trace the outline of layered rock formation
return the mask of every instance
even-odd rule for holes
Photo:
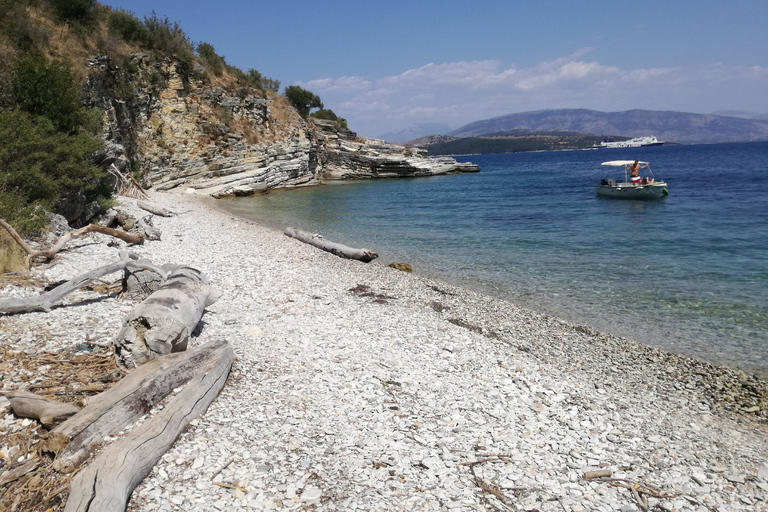
[[[441,175],[469,172],[479,172],[479,167],[470,163],[462,163],[450,158],[428,158],[426,150],[387,143],[377,139],[359,138],[352,132],[339,129],[338,124],[332,121],[313,120],[318,129],[315,133],[318,141],[318,153],[321,164],[318,170],[318,178],[327,180],[377,178],[392,178]]]
[[[184,187],[214,197],[251,194],[266,189],[314,184],[322,180],[423,176],[480,171],[476,165],[455,162],[452,158],[431,159],[421,150],[359,137],[353,132],[341,129],[334,121],[303,120],[282,96],[222,79],[215,84],[182,76],[175,61],[168,59],[156,64],[145,54],[135,53],[121,70],[104,55],[91,59],[86,91],[89,104],[105,111],[105,134],[110,150],[104,156],[104,161],[137,170],[134,162],[139,162],[144,185],[162,190]]]

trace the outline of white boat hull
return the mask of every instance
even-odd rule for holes
[[[634,185],[630,183],[617,183],[614,185],[597,185],[597,196],[627,199],[657,199],[668,194],[665,182],[656,182],[656,183],[645,185]]]

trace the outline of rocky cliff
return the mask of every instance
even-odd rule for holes
[[[183,77],[175,60],[154,61],[146,54],[134,53],[128,64],[118,68],[107,56],[97,56],[90,60],[85,92],[90,106],[99,107],[105,112],[105,138],[109,144],[103,163],[113,163],[123,168],[140,169],[144,185],[162,191],[182,187],[215,197],[250,194],[266,189],[314,184],[324,180],[421,176],[480,171],[476,165],[455,162],[452,158],[429,159],[425,151],[359,137],[353,132],[341,129],[336,122],[301,118],[281,95],[240,85],[235,81],[219,80],[215,83]]]

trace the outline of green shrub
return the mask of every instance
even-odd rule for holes
[[[139,20],[133,13],[123,10],[114,10],[109,13],[107,23],[110,34],[115,36],[127,43],[132,43],[142,45],[146,45],[150,37],[150,32],[146,25]]]
[[[347,119],[339,117],[330,109],[321,109],[311,114],[313,118],[336,121],[342,129],[348,129]]]
[[[49,35],[47,31],[38,24],[31,21],[26,9],[27,3],[25,0],[0,0],[0,32],[11,45],[14,49],[27,50],[34,48],[43,48],[47,43],[49,39]]]
[[[296,85],[286,87],[285,92],[285,96],[302,117],[306,118],[312,108],[322,109],[323,105],[322,102],[318,96]]]
[[[262,83],[263,87],[267,89],[276,93],[279,91],[281,84],[279,80],[268,78],[263,78]]]
[[[197,47],[197,52],[200,57],[213,73],[216,76],[220,76],[223,74],[226,64],[225,59],[217,54],[213,46],[208,43],[199,43]]]
[[[191,43],[177,22],[172,22],[167,18],[161,19],[153,12],[151,17],[145,17],[144,24],[148,31],[148,38],[145,44],[146,48],[164,55],[176,55],[177,57],[186,56],[193,57],[193,49]]]
[[[13,101],[20,109],[34,116],[44,116],[52,121],[58,131],[74,132],[86,122],[86,111],[80,99],[80,93],[67,65],[63,63],[49,63],[43,54],[34,50],[29,52],[21,52],[17,55],[11,80],[11,86]]]
[[[0,218],[4,218],[21,231],[38,230],[45,218],[38,211],[37,206],[51,211],[60,197],[68,192],[81,191],[88,200],[108,197],[104,172],[92,163],[92,156],[103,147],[101,140],[81,130],[75,133],[63,133],[57,130],[53,122],[47,118],[16,110],[0,112]]]
[[[94,0],[47,0],[53,11],[59,21],[91,26],[95,23],[96,17],[97,2]]]

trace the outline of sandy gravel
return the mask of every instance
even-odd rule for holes
[[[154,193],[153,201],[179,215],[152,219],[163,239],[129,249],[158,264],[178,263],[200,268],[223,294],[206,312],[194,345],[222,337],[233,343],[237,358],[228,385],[203,417],[196,420],[133,493],[130,510],[387,510],[422,511],[449,510],[630,511],[642,509],[680,511],[768,510],[768,440],[760,409],[750,412],[750,402],[726,402],[728,389],[759,395],[762,389],[748,376],[609,336],[476,293],[378,265],[340,259],[266,228],[221,212],[195,196]],[[0,317],[0,345],[15,350],[64,349],[91,340],[108,343],[133,303],[80,291],[51,312]],[[67,278],[117,259],[118,247],[109,247],[101,234],[77,242],[36,274],[49,281]],[[6,286],[0,297],[29,294],[31,289]],[[607,470],[611,476],[601,481],[584,479],[585,472]],[[121,209],[144,217],[133,200],[125,199]],[[7,413],[4,428],[19,420]],[[5,378],[3,388],[13,388],[13,379]]]

